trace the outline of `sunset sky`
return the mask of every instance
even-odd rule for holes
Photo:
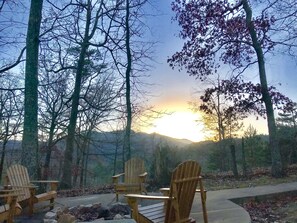
[[[151,72],[150,82],[154,83],[153,91],[155,96],[151,98],[150,102],[154,107],[157,110],[165,111],[173,115],[166,115],[159,119],[155,120],[153,127],[143,130],[150,133],[155,132],[176,138],[185,138],[194,141],[199,141],[203,140],[205,136],[202,130],[202,125],[196,122],[200,117],[198,113],[194,114],[190,109],[189,102],[194,100],[192,99],[198,95],[192,95],[199,87],[200,83],[193,78],[188,76],[185,72],[179,72],[170,68],[166,61],[168,57],[178,50],[182,45],[182,41],[177,36],[179,28],[176,23],[171,23],[172,12],[170,6],[171,1],[168,0],[158,1],[158,7],[156,11],[159,15],[149,19],[149,26],[152,27],[153,40],[158,42],[156,49],[155,56],[157,63],[154,64],[155,68]]]
[[[171,0],[162,0],[157,3],[158,7],[156,11],[159,15],[149,19],[148,24],[152,29],[153,39],[159,42],[156,48],[154,57],[158,63],[154,63],[155,68],[151,72],[150,81],[155,84],[152,90],[156,96],[150,99],[150,103],[156,109],[174,113],[171,115],[163,117],[154,121],[154,126],[143,130],[149,133],[156,132],[165,135],[177,138],[185,138],[194,141],[202,141],[205,137],[202,124],[194,121],[200,118],[199,114],[194,114],[190,109],[189,102],[199,98],[199,94],[194,92],[201,91],[205,88],[205,83],[201,83],[193,77],[189,77],[185,72],[179,72],[170,68],[166,62],[167,58],[177,51],[181,49],[183,42],[177,36],[180,29],[176,22],[170,22],[173,15],[170,6]],[[296,90],[297,81],[296,66],[296,62],[288,58],[280,57],[276,58],[266,58],[267,74],[269,83],[277,87],[278,90],[288,96],[296,102],[297,101]],[[258,133],[262,133],[267,134],[266,120],[253,118],[244,121],[244,130],[250,124],[257,129]],[[249,70],[251,79],[258,81],[257,68]],[[229,70],[222,70],[222,75],[228,75]]]
[[[166,61],[171,56],[182,48],[183,42],[178,36],[180,29],[176,22],[172,22],[172,18],[174,14],[170,7],[173,0],[148,0],[151,4],[146,11],[150,16],[144,17],[144,24],[150,27],[150,31],[144,36],[149,41],[153,41],[157,43],[154,49],[154,54],[150,56],[155,60],[152,63],[153,67],[149,73],[149,78],[143,80],[143,83],[149,83],[150,88],[146,89],[151,95],[148,101],[148,106],[153,106],[154,110],[169,113],[172,115],[166,115],[154,121],[152,126],[136,130],[150,133],[156,132],[165,135],[177,138],[183,138],[195,141],[205,140],[206,134],[200,121],[201,118],[199,113],[193,113],[188,102],[198,101],[199,97],[206,88],[207,84],[188,76],[185,71],[179,72],[170,68]],[[267,78],[270,85],[276,86],[279,91],[289,97],[297,103],[297,87],[296,60],[286,57],[275,52],[276,57],[266,58]],[[267,134],[267,125],[266,120],[253,117],[245,120],[243,131],[251,124],[257,129],[258,133]],[[19,26],[17,29],[24,30],[24,34],[18,36],[25,36],[25,30],[28,13],[29,11],[20,7],[21,12],[16,14],[16,20],[26,22],[18,22]],[[255,66],[251,69],[249,69],[245,75],[248,79],[258,83],[259,79],[257,67]],[[0,52],[9,56],[16,54],[21,49],[13,50],[2,47]],[[223,68],[219,71],[222,78],[230,75],[230,68]]]

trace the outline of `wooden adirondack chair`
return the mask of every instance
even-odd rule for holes
[[[177,166],[172,173],[171,182],[170,188],[168,192],[168,196],[151,196],[134,194],[130,194],[124,195],[127,197],[128,203],[132,209],[132,217],[139,223],[184,223],[193,223],[197,221],[190,217],[190,213],[197,186],[200,178],[201,167],[197,162],[193,161],[186,161]],[[138,199],[147,199],[160,200],[164,202],[138,208]]]
[[[145,171],[144,161],[142,159],[138,158],[131,158],[131,159],[125,162],[125,172],[114,176],[112,176],[114,186],[116,194],[116,201],[118,201],[118,198],[119,194],[136,193],[143,193],[147,194],[147,192],[144,185],[147,174]],[[119,180],[123,177],[124,181]]]
[[[46,205],[43,207],[50,207],[50,209],[53,209],[54,205],[54,200],[57,196],[57,187],[58,181],[30,181],[30,179],[28,173],[27,168],[21,165],[17,164],[10,166],[7,170],[7,184],[11,185],[13,189],[15,188],[20,190],[21,191],[21,195],[17,197],[17,202],[21,202],[20,203],[23,207],[28,206],[29,206],[29,215],[32,215],[34,211],[34,204],[37,203],[44,201],[50,201],[50,205]],[[36,194],[36,190],[38,187],[33,183],[37,183],[50,184],[50,190],[47,192],[39,194]]]
[[[18,215],[20,214],[22,210],[21,206],[17,203],[17,198],[18,194],[16,191],[10,190],[0,190],[0,194],[1,202],[3,198],[3,202],[4,201],[0,207],[0,222],[5,221],[8,223],[13,223],[14,216]]]
[[[202,208],[204,223],[208,223],[208,219],[206,205],[206,195],[207,191],[205,190],[203,186],[202,178],[203,177],[199,176],[199,189],[196,189],[195,193],[200,193],[201,202],[202,204]],[[164,194],[162,195],[169,196],[169,194],[170,188],[160,188],[160,191]]]

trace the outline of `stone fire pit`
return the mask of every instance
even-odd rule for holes
[[[96,204],[85,205],[81,205],[73,207],[67,208],[63,208],[59,207],[54,209],[50,211],[45,214],[44,223],[72,223],[77,222],[75,223],[84,222],[103,222],[107,220],[122,220],[114,222],[135,222],[130,217],[131,210],[129,206],[125,204],[120,203],[116,203],[111,205],[107,207],[102,206],[101,203],[94,203]]]

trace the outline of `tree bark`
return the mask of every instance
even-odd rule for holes
[[[72,165],[73,157],[74,145],[75,133],[77,117],[78,114],[79,98],[81,87],[81,83],[83,67],[85,62],[85,56],[87,49],[88,45],[84,44],[83,43],[78,63],[75,84],[74,92],[72,96],[72,102],[70,120],[69,124],[67,128],[68,130],[68,134],[66,140],[66,147],[64,155],[64,162],[62,171],[63,171],[61,184],[61,188],[65,188],[64,189],[73,187],[72,186],[71,180],[72,172]]]
[[[84,171],[83,186],[86,187],[87,185],[87,181],[88,165],[89,153],[90,149],[90,145],[88,142],[87,149],[87,150],[85,154],[85,158],[84,169],[83,173]]]
[[[81,45],[81,49],[77,66],[76,76],[75,83],[74,91],[72,97],[72,102],[70,119],[68,127],[67,126],[68,134],[66,140],[66,148],[64,154],[64,160],[62,178],[60,186],[64,189],[68,189],[72,187],[72,178],[71,180],[72,172],[72,166],[74,146],[75,132],[78,113],[79,99],[81,88],[81,82],[83,73],[83,69],[85,64],[85,58],[87,50],[89,46],[89,33],[91,17],[91,4],[88,0],[88,7],[86,19],[86,26],[83,41]]]
[[[89,149],[90,145],[89,140],[87,140],[84,147],[83,146],[82,157],[81,166],[80,171],[81,169],[80,174],[80,183],[79,185],[81,189],[83,187],[87,185],[84,184],[85,180],[87,171],[86,172],[87,164],[87,158],[89,153]]]
[[[31,0],[30,12],[27,32],[26,45],[26,54],[25,77],[25,87],[24,120],[24,129],[22,143],[22,156],[21,163],[28,168],[29,173],[31,178],[36,178],[39,174],[40,167],[39,167],[38,144],[38,122],[37,118],[38,112],[38,65],[39,43],[40,26],[42,17],[42,10],[43,0]]]
[[[236,154],[235,147],[232,143],[232,145],[230,145],[230,149],[232,162],[232,171],[234,175],[235,178],[238,178],[238,172],[236,158]]]
[[[265,64],[263,51],[261,46],[258,40],[257,35],[252,19],[252,11],[249,5],[248,0],[242,0],[243,6],[246,16],[246,22],[248,29],[250,35],[252,40],[254,50],[256,51],[258,62],[258,66],[260,79],[262,98],[264,102],[266,109],[268,127],[269,135],[269,146],[271,153],[272,164],[271,169],[271,173],[273,177],[282,177],[284,173],[283,168],[277,135],[276,128],[274,113],[272,102],[269,94],[267,81],[266,74]]]
[[[132,58],[130,44],[130,26],[129,22],[130,12],[130,7],[129,0],[126,0],[126,15],[125,19],[126,33],[126,47],[127,65],[125,77],[126,89],[126,110],[127,116],[125,132],[124,139],[123,153],[126,154],[126,158],[124,159],[129,160],[131,157],[131,132],[132,118],[131,97],[131,91],[130,80],[132,68]]]
[[[3,143],[2,148],[1,154],[0,167],[0,181],[1,181],[3,173],[4,161],[6,153],[6,147],[8,140],[6,139],[4,139],[2,143]]]
[[[247,174],[247,164],[246,160],[245,149],[244,139],[242,136],[242,143],[241,147],[242,155],[242,166],[243,176],[245,176],[246,178]]]
[[[48,139],[46,155],[44,165],[44,170],[42,179],[44,180],[48,180],[49,172],[50,162],[52,151],[53,144],[54,130],[55,128],[54,119],[52,119],[49,134],[49,139]]]

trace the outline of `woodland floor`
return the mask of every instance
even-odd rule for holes
[[[291,194],[289,195],[280,195],[268,198],[269,199],[263,199],[248,201],[241,205],[247,210],[251,217],[253,223],[297,223],[297,194]],[[240,177],[237,179],[233,177],[231,173],[218,174],[214,175],[204,175],[205,188],[208,190],[215,190],[232,188],[253,187],[253,186],[270,185],[297,181],[297,165],[292,165],[286,169],[287,175],[283,178],[276,179],[271,177],[269,169],[263,168],[254,169],[252,173],[250,173],[248,177]]]
[[[203,177],[204,186],[208,191],[235,188],[254,187],[252,186],[270,185],[297,181],[297,165],[292,165],[285,170],[287,174],[285,177],[276,179],[271,177],[269,169],[261,168],[254,169],[247,177],[241,177],[235,178],[230,172],[217,174],[205,174]],[[297,195],[279,195],[268,199],[256,201],[247,201],[241,205],[249,212],[253,223],[297,223]],[[59,191],[59,196],[76,196],[88,194],[109,193],[113,192],[113,188],[112,185],[103,185],[103,186],[95,188],[67,190],[68,191]]]

